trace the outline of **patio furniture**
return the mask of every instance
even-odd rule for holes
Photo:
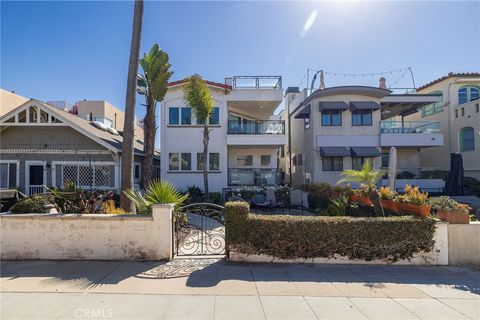
[[[271,203],[267,199],[266,195],[261,193],[256,193],[252,199],[252,204],[257,207],[262,208],[266,211],[270,206]]]

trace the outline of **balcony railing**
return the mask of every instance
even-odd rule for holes
[[[259,121],[251,120],[244,120],[240,122],[237,120],[228,120],[228,134],[250,134],[255,135],[278,134],[285,134],[285,122],[282,120],[263,120]]]
[[[225,78],[225,83],[232,86],[232,88],[237,89],[282,89],[282,76],[235,76],[230,78]]]
[[[397,170],[396,179],[406,179],[410,180],[415,179],[439,179],[446,180],[448,176],[447,175],[446,171],[439,167],[418,167],[416,168],[398,168]],[[383,180],[388,178],[388,168],[381,168],[384,172]]]
[[[381,121],[381,133],[390,134],[401,134],[424,133],[440,133],[440,122],[420,121]]]
[[[228,186],[273,186],[281,184],[281,174],[279,169],[275,168],[228,168]]]

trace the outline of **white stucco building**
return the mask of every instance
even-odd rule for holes
[[[207,163],[209,175],[209,188],[211,192],[221,192],[223,188],[274,186],[281,182],[280,172],[277,161],[277,156],[280,146],[286,145],[285,122],[272,114],[284,98],[280,76],[258,76],[250,77],[236,76],[225,79],[224,83],[206,81],[215,101],[214,113],[208,122],[211,127]],[[166,96],[161,104],[160,145],[162,154],[161,161],[161,177],[171,181],[180,189],[195,185],[203,189],[203,124],[199,123],[191,109],[184,100],[183,93],[184,80],[170,83]]]
[[[432,168],[424,168],[420,156],[421,150],[442,146],[444,141],[438,122],[424,121],[414,122],[405,120],[406,115],[414,113],[420,108],[438,101],[439,95],[394,94],[389,90],[375,87],[359,86],[340,86],[317,90],[307,96],[307,89],[301,91],[297,88],[287,88],[285,96],[285,110],[282,114],[282,119],[286,120],[287,130],[290,134],[290,141],[281,155],[280,163],[285,172],[285,182],[297,187],[308,182],[325,182],[335,185],[340,178],[340,173],[347,169],[360,169],[366,159],[371,159],[375,168],[388,168],[388,156],[390,147],[397,147],[398,165],[396,188],[400,190],[407,184],[417,185],[428,191],[441,191],[444,186],[443,173]]]

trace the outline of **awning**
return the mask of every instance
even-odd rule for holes
[[[293,117],[296,119],[300,119],[309,118],[310,116],[310,105],[309,105],[305,107],[302,110]]]
[[[319,102],[319,109],[320,111],[325,110],[329,110],[333,109],[338,110],[346,110],[349,108],[347,103],[343,101],[323,101]]]
[[[348,157],[350,156],[350,152],[348,148],[346,147],[320,147],[320,153],[322,157]]]
[[[381,108],[380,104],[374,101],[351,101],[350,104],[350,109],[353,110],[377,110]]]
[[[382,154],[378,147],[351,147],[351,156],[354,157],[380,157]]]

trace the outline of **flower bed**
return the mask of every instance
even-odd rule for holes
[[[227,203],[225,207],[225,218],[227,250],[233,250],[239,253],[251,255],[266,255],[281,259],[312,258],[332,258],[336,256],[346,257],[350,259],[371,261],[380,260],[391,262],[403,259],[411,259],[415,254],[431,251],[435,243],[433,239],[436,228],[434,219],[421,219],[414,217],[377,217],[371,218],[363,217],[359,218],[349,217],[307,217],[279,215],[275,216],[266,216],[250,214],[250,209],[247,203]]]

